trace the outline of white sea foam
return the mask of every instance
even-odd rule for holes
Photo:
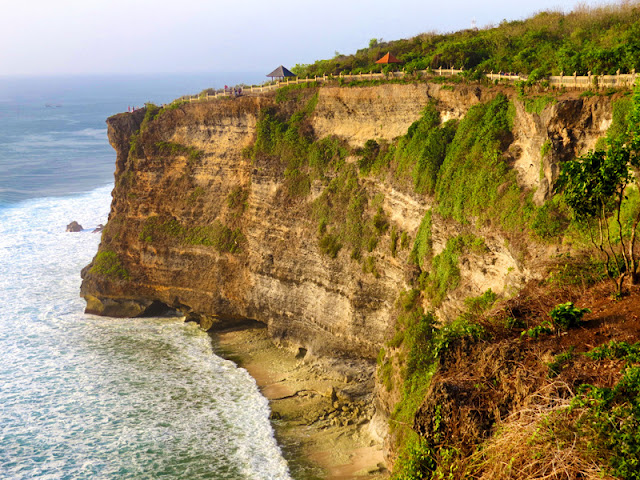
[[[213,354],[209,335],[177,319],[114,319],[82,315],[84,303],[78,296],[80,269],[90,261],[98,245],[100,235],[91,233],[92,227],[106,222],[111,186],[81,196],[31,200],[0,209],[0,479],[113,479],[118,478],[155,479],[289,479],[288,468],[276,443],[268,419],[268,405],[247,372]],[[86,227],[82,233],[65,233],[65,227],[73,219]]]

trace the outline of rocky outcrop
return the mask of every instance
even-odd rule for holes
[[[71,223],[67,225],[66,230],[66,232],[79,232],[83,230],[83,227],[76,221],[72,221]]]
[[[98,256],[83,272],[82,295],[88,300],[87,312],[120,316],[146,315],[160,304],[180,311],[208,327],[250,317],[268,325],[271,335],[285,344],[318,355],[346,355],[373,359],[390,331],[393,306],[399,290],[405,288],[407,249],[391,256],[387,235],[374,252],[377,274],[365,273],[344,248],[334,260],[319,250],[315,225],[310,220],[310,203],[322,192],[322,185],[314,183],[307,199],[287,199],[283,195],[284,172],[268,160],[250,160],[245,149],[253,143],[260,110],[275,104],[273,95],[189,104],[165,111],[154,118],[143,110],[108,118],[109,139],[117,154],[113,203]],[[347,88],[321,87],[311,122],[317,138],[334,135],[345,139],[355,148],[370,138],[391,140],[407,131],[429,102],[436,102],[443,118],[460,118],[472,105],[492,98],[497,92],[475,86],[458,86],[454,89],[426,84]],[[611,107],[609,98],[563,99],[538,114],[528,114],[516,100],[514,139],[509,151],[523,187],[535,191],[540,200],[547,196],[558,171],[558,162],[589,148],[611,123]],[[511,291],[534,274],[528,263],[510,250],[499,232],[482,232],[488,248],[483,254],[464,258],[461,265],[464,281],[442,308],[443,315],[453,315],[461,299],[490,288],[499,293]],[[383,195],[383,208],[392,224],[413,237],[431,201],[373,177],[362,180],[371,196]],[[434,254],[443,249],[447,239],[467,228],[442,220],[433,225]],[[122,265],[121,274],[107,273],[99,264],[101,259]],[[214,245],[215,241],[198,241],[198,234],[225,238],[236,245]],[[530,253],[532,257],[547,255],[546,247]],[[541,156],[541,146],[550,141],[549,154]]]

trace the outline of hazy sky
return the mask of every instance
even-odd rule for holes
[[[580,2],[576,0],[540,0],[529,2],[514,0],[365,0],[318,0],[310,2],[303,0],[240,1],[196,0],[2,0],[3,4],[0,20],[0,75],[23,74],[125,73],[254,71],[267,73],[280,64],[291,67],[297,63],[310,63],[317,59],[333,57],[335,52],[350,53],[367,45],[372,37],[390,40],[405,38],[427,31],[452,31],[470,27],[474,19],[479,27],[507,20],[521,19],[541,10],[553,8],[567,11]]]

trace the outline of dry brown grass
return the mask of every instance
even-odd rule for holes
[[[584,480],[611,479],[594,460],[588,457],[585,439],[572,427],[580,415],[578,411],[569,412],[568,408],[574,395],[570,387],[563,382],[554,382],[547,385],[528,398],[527,405],[512,414],[498,424],[495,435],[477,449],[470,458],[462,478],[471,478],[479,480],[542,479],[580,479]]]

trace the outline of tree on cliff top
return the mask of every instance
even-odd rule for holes
[[[606,149],[591,151],[581,157],[564,164],[558,183],[558,188],[563,188],[566,201],[577,220],[587,225],[592,243],[604,256],[608,276],[614,281],[619,296],[622,292],[624,280],[630,275],[633,284],[638,283],[638,254],[635,248],[637,231],[640,220],[640,208],[636,205],[627,225],[623,225],[623,205],[628,198],[628,186],[634,184],[636,188],[640,187],[640,178],[637,171],[640,166],[640,84],[634,91],[632,108],[628,118],[628,127],[626,133],[617,138],[608,138]]]

